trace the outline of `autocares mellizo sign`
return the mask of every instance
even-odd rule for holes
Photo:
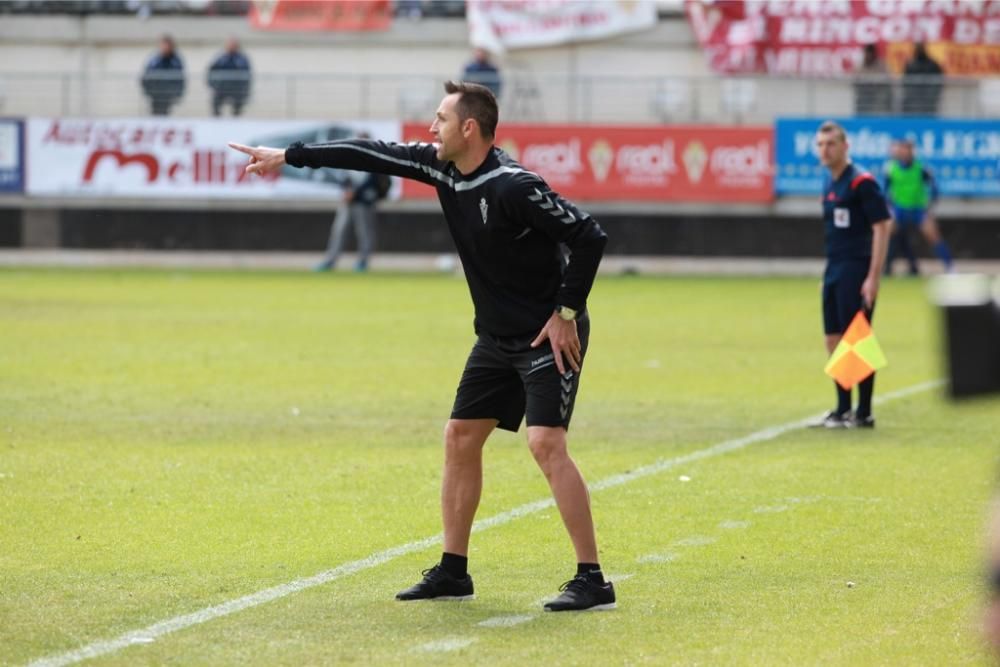
[[[286,146],[295,141],[314,143],[350,138],[364,131],[374,138],[390,141],[399,140],[400,123],[387,121],[258,121],[231,119],[108,118],[32,118],[27,121],[26,141],[27,157],[26,191],[29,195],[68,196],[198,198],[309,198],[337,200],[348,178],[344,170],[288,168],[264,178],[245,174],[246,156],[227,147],[229,140],[249,145]],[[400,186],[395,183],[389,197],[396,197]]]
[[[516,125],[501,125],[495,143],[528,170],[540,174],[555,191],[574,200],[622,201],[767,202],[773,198],[773,133],[770,127],[666,126]],[[426,124],[408,124],[403,127],[404,140],[428,141]],[[404,181],[403,197],[433,196],[432,188],[410,181]]]

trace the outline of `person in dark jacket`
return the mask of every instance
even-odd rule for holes
[[[489,52],[481,48],[477,48],[474,52],[473,60],[466,65],[463,74],[462,80],[479,84],[488,88],[496,98],[500,97],[502,86],[502,80],[498,68],[491,62]]]
[[[937,115],[943,82],[943,71],[940,65],[928,55],[924,44],[919,43],[915,46],[913,58],[906,65],[903,76],[903,86],[902,113],[909,115],[919,115],[932,116]]]
[[[232,105],[233,116],[239,116],[249,96],[251,83],[251,69],[249,61],[240,49],[239,41],[231,37],[226,44],[225,51],[216,58],[209,68],[208,77],[208,84],[213,91],[212,106],[213,116],[220,116],[224,105],[228,103]]]
[[[183,96],[185,85],[183,62],[177,53],[175,43],[171,35],[162,35],[160,42],[159,51],[147,62],[141,81],[144,94],[150,99],[151,113],[157,116],[169,115],[171,107]]]
[[[863,116],[870,115],[886,115],[892,113],[893,108],[892,87],[888,71],[884,63],[880,58],[875,44],[866,44],[864,50],[864,60],[854,84],[855,96],[855,115]]]
[[[314,271],[329,271],[335,268],[345,244],[349,223],[353,223],[358,250],[358,257],[355,266],[355,272],[363,272],[367,270],[375,242],[376,204],[385,194],[380,191],[380,175],[370,172],[346,171],[343,184],[344,195],[331,227],[326,253],[321,262],[314,267]],[[370,134],[363,132],[358,134],[358,139],[371,139]]]

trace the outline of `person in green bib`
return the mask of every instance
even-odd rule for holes
[[[886,164],[884,189],[891,203],[895,225],[885,266],[885,274],[890,276],[894,258],[901,253],[908,262],[910,275],[919,275],[919,266],[909,236],[911,228],[917,227],[942,263],[946,272],[952,271],[953,261],[949,247],[940,234],[933,211],[938,198],[938,191],[932,174],[916,157],[913,143],[909,138],[896,141],[893,150],[894,157]]]

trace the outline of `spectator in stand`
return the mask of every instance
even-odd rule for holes
[[[423,4],[422,0],[396,0],[395,5],[395,15],[399,17],[404,17],[408,19],[416,21],[421,19],[423,15]]]
[[[209,68],[208,77],[208,84],[213,91],[212,106],[213,116],[220,116],[224,105],[228,103],[232,105],[233,116],[239,116],[249,96],[251,83],[251,71],[250,62],[241,50],[238,40],[231,37],[226,44],[225,51],[216,58]]]
[[[502,80],[498,68],[491,62],[489,52],[482,48],[476,48],[474,51],[473,60],[466,65],[462,77],[464,81],[480,84],[488,88],[493,94],[495,98],[499,98],[502,86]]]
[[[863,116],[876,115],[887,115],[891,113],[893,104],[891,84],[888,71],[884,63],[880,58],[875,44],[866,44],[864,50],[864,60],[857,79],[854,85],[855,95],[855,115]]]
[[[915,45],[913,58],[906,64],[903,76],[902,114],[913,115],[933,116],[937,115],[943,83],[943,71],[940,65],[928,55],[924,44],[920,43]]]
[[[168,116],[171,108],[184,94],[185,83],[183,62],[177,53],[175,43],[172,37],[166,34],[161,37],[158,53],[150,58],[145,67],[141,82],[144,94],[150,99],[151,113],[156,116]]]

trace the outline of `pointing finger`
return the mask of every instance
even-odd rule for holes
[[[248,146],[244,145],[234,142],[229,142],[228,146],[236,150],[252,156],[254,153],[254,149]]]

